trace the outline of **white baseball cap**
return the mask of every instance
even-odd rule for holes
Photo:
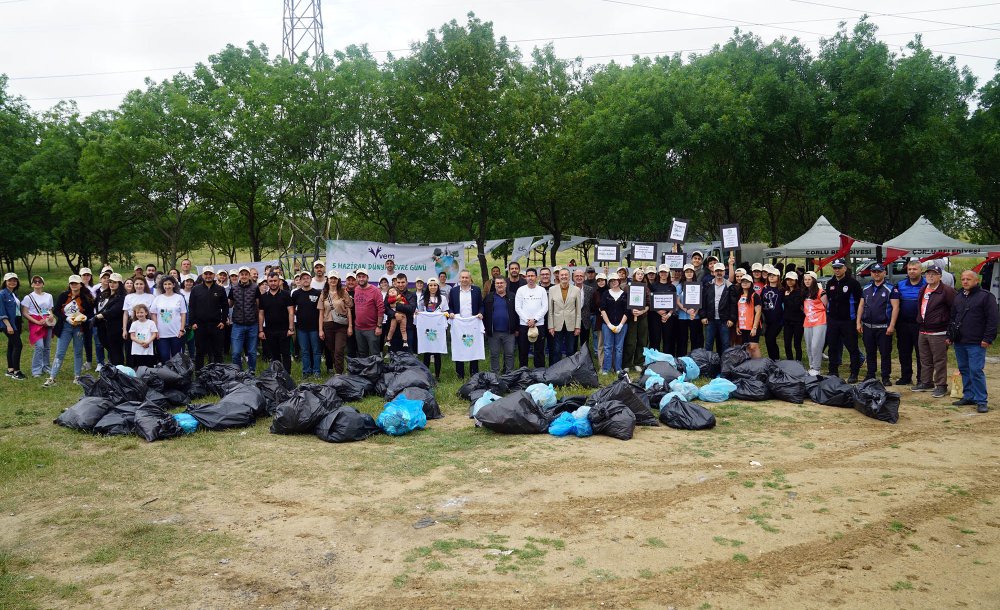
[[[210,266],[207,266],[203,267],[201,272],[202,274],[207,273],[215,273],[214,267]]]
[[[111,281],[122,283],[123,279],[120,273],[111,273],[109,279]]]
[[[658,268],[659,273],[660,272],[668,272],[669,274],[670,269],[669,265],[665,264],[660,264]]]
[[[9,280],[12,279],[19,279],[16,273],[10,272],[9,272],[4,275],[3,280],[4,283]]]
[[[89,267],[81,267],[79,271],[79,275],[81,276],[86,274],[87,275],[94,275]]]
[[[247,266],[242,266],[237,270],[240,272],[241,272],[245,271],[249,273],[250,272],[250,268]]]
[[[323,259],[319,259],[314,262],[313,267],[314,268],[317,266],[321,266],[325,267],[325,263],[324,263]]]
[[[799,278],[797,273],[793,271],[790,271],[785,274],[785,279],[793,279],[798,280]]]
[[[71,275],[70,275],[68,279],[68,283],[72,284],[73,283],[83,283],[82,277],[80,275],[75,274]]]
[[[694,271],[695,269],[693,265],[693,264],[688,263],[690,264],[685,264],[683,268],[683,271],[691,270]]]
[[[726,268],[724,264],[720,263],[715,263],[713,266],[713,271],[718,271],[720,270],[725,271]]]
[[[754,263],[751,268],[751,271],[763,271],[764,267],[761,263]]]

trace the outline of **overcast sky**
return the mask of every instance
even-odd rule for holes
[[[323,0],[326,51],[366,42],[381,60],[388,49],[400,54],[429,31],[454,18],[463,24],[467,11],[494,23],[495,32],[516,43],[527,56],[532,47],[553,40],[559,57],[584,57],[587,64],[630,61],[633,54],[652,55],[708,51],[714,44],[725,42],[736,25],[768,40],[796,36],[814,50],[820,37],[832,35],[841,19],[853,24],[865,11],[879,27],[879,36],[898,52],[920,31],[926,46],[969,67],[982,83],[993,77],[1000,54],[1000,3],[977,0],[825,0],[821,2],[785,0],[710,0],[698,3],[671,0]],[[83,113],[117,106],[128,89],[141,88],[146,75],[160,81],[176,71],[184,71],[230,43],[242,45],[249,41],[266,44],[273,55],[281,52],[283,0],[168,0],[0,0],[0,71],[11,77],[10,92],[24,97],[35,110],[44,110],[64,98],[76,99]]]

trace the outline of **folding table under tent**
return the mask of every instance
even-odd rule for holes
[[[819,258],[831,256],[841,250],[841,232],[832,225],[822,214],[810,229],[794,240],[780,247],[764,249],[763,258]],[[853,243],[850,250],[850,256],[873,258],[876,253],[876,244],[858,240]]]
[[[1000,251],[1000,245],[976,245],[950,237],[941,231],[922,215],[917,221],[901,234],[892,239],[885,242],[883,247],[906,252],[890,257],[896,259],[905,255],[914,256],[922,258],[939,253],[943,256],[988,256],[990,252]]]

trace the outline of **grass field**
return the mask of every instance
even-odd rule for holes
[[[448,364],[437,395],[446,417],[404,438],[377,437],[349,445],[329,445],[312,436],[272,436],[266,418],[250,429],[195,435],[149,445],[137,437],[101,438],[56,427],[51,420],[81,395],[68,381],[43,391],[36,381],[0,381],[0,608],[99,607],[401,607],[661,607],[696,608],[785,607],[996,607],[1000,486],[997,414],[982,415],[903,389],[902,417],[895,427],[866,418],[853,410],[773,402],[709,404],[720,424],[701,433],[641,427],[632,441],[500,435],[474,428]],[[371,397],[356,406],[376,415],[383,403]],[[990,363],[987,372],[995,396],[998,365]]]

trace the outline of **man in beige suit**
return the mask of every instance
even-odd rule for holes
[[[548,293],[549,303],[547,318],[547,324],[550,335],[554,339],[550,357],[550,367],[563,357],[575,354],[577,347],[577,338],[580,334],[581,320],[582,294],[578,287],[570,284],[570,278],[568,269],[561,269],[558,276],[558,284],[551,286]]]

